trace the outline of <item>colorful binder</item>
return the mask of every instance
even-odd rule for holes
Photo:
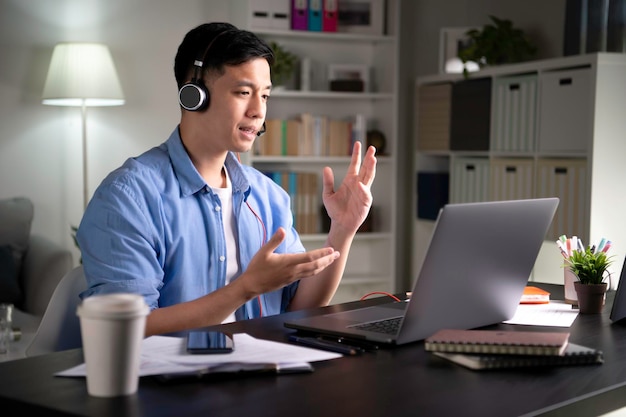
[[[308,0],[292,0],[291,3],[292,7],[291,16],[291,29],[296,30],[308,30]]]
[[[338,0],[323,0],[322,26],[322,30],[326,32],[337,32],[338,11],[337,6]]]
[[[322,18],[323,4],[323,0],[308,0],[308,31],[322,31]]]

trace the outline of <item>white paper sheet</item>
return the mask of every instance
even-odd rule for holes
[[[562,301],[551,301],[547,304],[520,304],[517,309],[515,315],[509,320],[502,323],[509,324],[544,326],[565,327],[570,327],[578,315],[579,311],[571,305]]]
[[[185,338],[162,336],[152,336],[143,340],[139,375],[144,376],[182,373],[200,371],[205,373],[268,370],[279,372],[290,372],[311,370],[309,363],[338,358],[344,356],[337,353],[324,351],[290,344],[258,339],[244,333],[233,334],[235,345],[234,352],[227,354],[187,354],[185,347]],[[86,369],[84,363],[54,375],[67,377],[86,376]]]

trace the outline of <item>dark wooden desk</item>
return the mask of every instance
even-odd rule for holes
[[[469,370],[436,357],[425,351],[422,342],[398,347],[382,349],[375,353],[315,363],[315,372],[310,374],[225,376],[166,384],[149,377],[142,377],[137,395],[110,399],[88,397],[84,378],[54,378],[53,373],[83,362],[82,350],[78,349],[8,362],[0,363],[0,407],[17,415],[54,416],[58,415],[131,417],[140,416],[314,416],[499,416],[540,415],[595,416],[626,405],[626,348],[626,325],[619,323],[610,323],[609,315],[614,293],[610,293],[602,315],[579,315],[571,328],[537,327],[542,330],[571,331],[570,341],[604,350],[604,365],[478,372]],[[257,337],[285,342],[290,331],[283,327],[284,315],[228,324],[229,330],[245,332]],[[360,303],[350,303],[325,308],[338,311],[353,308]],[[562,286],[544,285],[557,297],[562,296]],[[289,316],[304,316],[312,312],[296,312]],[[488,328],[507,328],[512,327],[500,324]],[[361,303],[376,303],[376,298]]]

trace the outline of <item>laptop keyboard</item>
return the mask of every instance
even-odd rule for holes
[[[388,319],[378,321],[360,324],[354,325],[349,327],[358,329],[360,330],[369,331],[387,334],[394,335],[399,331],[400,324],[403,317],[398,317],[394,318]]]

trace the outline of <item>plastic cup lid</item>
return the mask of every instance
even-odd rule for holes
[[[77,309],[77,315],[82,317],[97,318],[127,318],[147,315],[149,312],[149,308],[142,296],[138,294],[122,293],[95,295],[83,300]]]

